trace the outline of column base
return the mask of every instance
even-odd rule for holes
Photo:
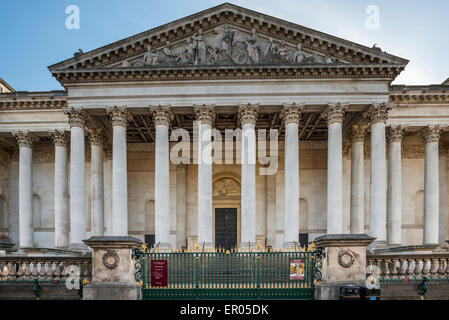
[[[283,244],[283,248],[286,249],[298,249],[298,251],[300,247],[300,243],[298,242],[284,242]]]
[[[257,250],[257,246],[256,242],[244,242],[246,243],[241,243],[239,247],[241,249],[248,249]]]
[[[368,245],[366,250],[369,252],[373,252],[380,249],[385,249],[387,246],[387,242],[384,240],[375,240],[375,241]]]
[[[83,243],[81,244],[77,243],[73,243],[69,245],[68,250],[72,251],[76,251],[84,253],[90,253],[91,251],[89,247],[85,244]]]

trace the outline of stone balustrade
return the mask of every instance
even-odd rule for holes
[[[367,255],[367,267],[366,272],[368,276],[376,272],[376,267],[380,278],[385,280],[390,279],[421,279],[425,277],[429,279],[445,279],[449,278],[449,253],[443,253],[439,254],[413,254],[391,255]]]
[[[91,257],[62,257],[57,256],[53,257],[34,257],[11,256],[7,257],[0,257],[0,280],[6,280],[10,281],[19,280],[31,280],[35,279],[42,280],[66,280],[76,269],[69,266],[75,266],[79,268],[79,278],[82,280],[90,280],[92,275]]]

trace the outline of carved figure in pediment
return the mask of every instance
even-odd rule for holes
[[[221,33],[221,39],[220,48],[219,48],[221,52],[226,54],[227,56],[231,57],[232,53],[232,46],[234,39],[234,32],[230,30],[229,29],[227,25],[225,25]]]
[[[150,44],[147,48],[147,52],[145,53],[143,58],[143,62],[145,65],[149,65],[154,66],[158,64],[158,55],[153,49],[151,45]]]
[[[187,39],[187,43],[185,48],[184,49],[181,53],[181,60],[184,62],[189,63],[193,63],[194,61],[195,49],[195,45],[193,36]]]
[[[292,59],[291,59],[293,63],[300,64],[304,61],[305,57],[305,53],[302,50],[302,45],[299,43],[298,42],[296,49],[292,51]]]
[[[258,63],[259,61],[259,49],[256,44],[258,39],[256,29],[254,28],[253,27],[251,36],[247,39],[246,38],[245,42],[247,46],[247,50],[248,58],[254,63]]]
[[[180,55],[176,52],[173,50],[172,45],[169,40],[167,43],[165,47],[163,49],[163,53],[168,61],[173,61],[178,62],[180,59]]]
[[[207,62],[207,45],[204,37],[202,33],[202,29],[199,29],[199,32],[194,34],[192,38],[193,38],[194,46],[194,65],[199,65],[208,63]]]
[[[208,52],[207,60],[207,64],[215,64],[218,62],[219,58],[219,52],[217,48],[207,46],[207,54]]]

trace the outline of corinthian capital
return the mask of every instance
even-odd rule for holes
[[[239,105],[238,114],[238,119],[241,125],[247,124],[251,124],[255,125],[257,120],[258,114],[260,110],[260,108],[259,104],[253,104],[247,103],[249,104],[241,104]]]
[[[352,143],[359,142],[364,142],[364,140],[367,128],[366,124],[363,123],[352,125],[351,138]]]
[[[213,122],[215,121],[216,115],[215,105],[208,105],[204,104],[202,105],[194,105],[194,110],[195,116],[197,121],[204,124],[208,124],[212,126]]]
[[[171,122],[174,118],[174,115],[170,105],[166,105],[164,106],[160,105],[158,106],[150,107],[150,110],[153,116],[155,126],[160,125],[164,125],[168,127],[170,127]]]
[[[290,123],[294,123],[298,124],[301,119],[301,112],[302,112],[304,108],[304,104],[298,104],[295,103],[291,104],[284,104],[282,109],[281,111],[281,115],[285,125],[287,125]]]
[[[344,114],[345,114],[349,106],[348,104],[343,104],[339,103],[333,104],[329,103],[325,110],[322,113],[322,117],[327,121],[328,125],[328,126],[334,123],[342,123],[344,118]]]
[[[68,116],[70,127],[79,127],[84,129],[86,121],[87,116],[85,110],[81,108],[75,108],[71,108],[67,110],[64,110],[64,113]]]
[[[363,115],[366,118],[373,124],[376,123],[381,122],[385,123],[388,117],[388,115],[389,111],[393,108],[393,104],[391,103],[376,103],[371,105],[368,109]]]
[[[402,126],[398,125],[394,126],[390,126],[388,129],[388,139],[389,143],[397,142],[401,142],[403,137],[404,132],[404,128]]]
[[[421,136],[423,140],[424,143],[439,142],[440,137],[443,130],[442,126],[436,125],[430,125],[426,127],[421,131]]]
[[[101,128],[98,128],[94,129],[89,129],[88,132],[91,145],[98,146],[103,146],[105,141],[105,137],[102,129]]]
[[[13,132],[13,134],[17,140],[19,147],[23,147],[32,148],[34,143],[38,141],[40,139],[28,131],[16,131],[18,132]]]
[[[126,128],[127,127],[128,119],[128,113],[126,107],[120,107],[115,106],[111,107],[106,107],[106,112],[110,119],[112,123],[112,126],[121,126]]]
[[[67,147],[68,141],[68,132],[65,130],[55,130],[49,133],[51,138],[53,141],[55,146],[58,146]]]

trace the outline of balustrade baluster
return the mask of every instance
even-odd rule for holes
[[[45,280],[46,278],[46,273],[45,266],[46,262],[44,261],[40,261],[39,263],[39,267],[40,267],[38,275],[40,280]],[[37,268],[37,262],[36,264],[36,270]]]
[[[408,278],[414,277],[413,276],[413,272],[414,272],[412,267],[414,260],[415,259],[410,258],[406,259],[407,261],[407,266],[406,273]]]
[[[12,261],[8,263],[8,280],[16,280],[16,263],[13,261]]]
[[[429,269],[430,277],[433,278],[437,278],[438,264],[438,259],[434,258],[429,259],[431,260],[430,271]]]
[[[428,277],[429,276],[429,272],[430,270],[429,265],[428,263],[430,259],[428,258],[424,258],[423,261],[422,275],[423,277],[426,276]]]
[[[398,274],[398,270],[397,266],[398,260],[397,258],[393,258],[391,263],[391,267],[390,278],[393,279],[397,279],[399,278]]]
[[[400,279],[404,279],[405,278],[406,270],[406,259],[404,258],[400,258],[399,261],[399,274],[398,278]]]
[[[416,258],[415,260],[415,264],[414,277],[415,279],[419,279],[421,276],[421,260],[420,258]]]
[[[25,261],[25,267],[24,280],[28,280],[32,278],[31,271],[31,262],[29,261]]]
[[[61,278],[61,262],[59,260],[55,260],[54,262],[55,266],[55,270],[53,274],[53,279],[56,280],[60,280]]]
[[[22,279],[26,276],[25,275],[23,267],[24,268],[23,262],[19,260],[18,262],[17,260],[17,279],[20,280],[24,280]]]
[[[53,260],[49,260],[48,262],[47,260],[47,267],[46,276],[46,280],[53,280]]]
[[[449,258],[444,259],[446,260],[445,276],[445,277],[449,277]]]
[[[445,258],[440,258],[439,261],[438,269],[437,274],[437,278],[444,278],[444,274],[445,268],[444,270],[445,262]]]

